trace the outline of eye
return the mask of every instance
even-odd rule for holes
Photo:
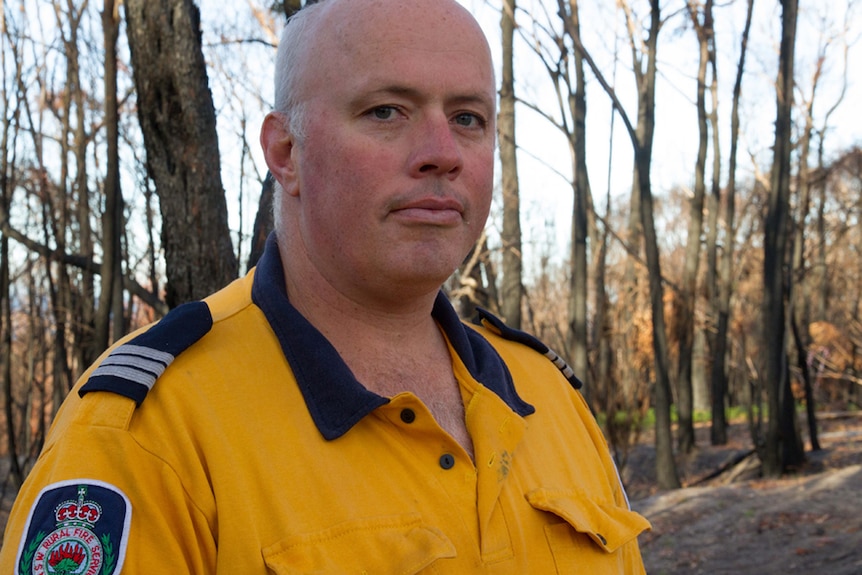
[[[453,122],[459,126],[467,128],[484,128],[486,124],[485,119],[475,113],[462,112],[454,116]]]
[[[375,119],[382,120],[389,120],[394,119],[397,113],[397,109],[393,106],[383,105],[385,106],[378,106],[370,110],[368,113],[371,116]]]

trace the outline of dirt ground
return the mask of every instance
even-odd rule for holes
[[[639,538],[648,575],[736,574],[779,575],[797,574],[862,575],[862,414],[834,413],[820,415],[819,434],[822,450],[815,453],[807,452],[807,464],[797,475],[777,480],[759,479],[758,460],[753,454],[746,423],[731,425],[728,445],[720,447],[709,446],[709,427],[697,428],[697,450],[678,464],[685,488],[668,492],[658,492],[655,485],[654,449],[647,434],[630,453],[622,472],[633,507],[651,521],[653,529]],[[0,498],[0,533],[4,527],[11,501],[8,484],[4,481],[4,492]],[[0,464],[0,477],[6,478],[5,458]],[[726,470],[715,478],[703,480],[720,468]]]
[[[693,455],[678,463],[685,488],[667,492],[657,492],[654,480],[654,451],[647,438],[632,451],[623,473],[633,507],[651,521],[654,530],[641,536],[640,541],[647,571],[650,575],[695,574],[738,574],[778,575],[795,574],[862,575],[862,414],[833,413],[820,415],[818,435],[822,449],[817,452],[806,451],[807,463],[796,475],[776,480],[759,478],[759,463],[752,451],[747,424],[733,424],[728,445],[719,448],[709,446],[709,427],[697,428],[698,448]],[[720,468],[726,471],[710,480],[703,480]]]

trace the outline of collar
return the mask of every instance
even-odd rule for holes
[[[284,273],[274,234],[270,234],[255,272],[252,289],[252,301],[261,309],[279,341],[285,357],[291,368],[311,416],[322,435],[330,441],[343,435],[371,411],[389,402],[388,399],[368,390],[358,381],[332,345],[288,300],[285,286]],[[440,291],[433,306],[432,316],[444,332],[451,345],[474,379],[495,393],[514,411],[523,417],[536,411],[518,396],[510,373],[502,359],[489,342],[473,329],[466,328],[444,294]]]

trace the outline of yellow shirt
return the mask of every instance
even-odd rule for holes
[[[257,270],[201,303],[181,307],[137,339],[127,338],[83,377],[58,414],[39,460],[21,490],[9,520],[0,557],[1,573],[51,573],[55,563],[87,565],[94,574],[415,574],[462,574],[644,573],[636,537],[649,523],[630,510],[605,441],[581,396],[547,357],[490,329],[461,324],[444,298],[439,298],[433,314],[447,336],[475,453],[475,461],[436,423],[427,407],[411,392],[384,399],[361,387],[327,341],[287,302],[278,254],[270,245]],[[165,361],[147,377],[132,376],[126,368],[139,365],[122,354],[144,349],[145,363]],[[79,396],[80,387],[90,379],[92,391]]]

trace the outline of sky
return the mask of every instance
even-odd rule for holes
[[[663,16],[666,20],[659,37],[656,100],[656,128],[652,174],[653,193],[660,196],[675,187],[692,187],[697,148],[696,79],[698,48],[681,1],[663,3]],[[524,213],[525,251],[554,243],[556,256],[565,257],[568,247],[571,214],[570,155],[562,134],[536,113],[521,105],[516,111],[519,172]],[[740,177],[750,178],[754,172],[754,157],[760,170],[769,170],[775,113],[774,80],[776,76],[781,15],[779,2],[758,0],[755,4],[741,110]],[[847,5],[845,0],[827,0],[816,3],[801,3],[796,54],[797,100],[811,96],[811,76],[819,49],[829,38],[825,70],[815,98],[815,125],[821,125],[827,110],[837,102],[843,83],[844,58],[841,34]],[[608,188],[613,196],[628,195],[631,184],[632,148],[619,117],[612,124],[610,101],[591,73],[587,72],[587,164],[594,197],[601,203]],[[636,113],[631,55],[614,2],[581,2],[582,41],[618,94],[634,124]],[[731,96],[745,16],[745,1],[735,0],[715,9],[716,42],[718,47],[719,121],[723,163],[726,171],[729,143]],[[862,11],[857,0],[846,39],[850,42],[847,87],[842,103],[831,116],[826,137],[827,150],[834,152],[862,142],[862,123],[856,109],[862,97],[860,33],[862,29]],[[526,41],[516,43],[516,95],[559,117],[549,78]],[[483,0],[458,0],[476,15],[490,41],[499,70],[500,19],[497,7]],[[519,9],[537,14],[546,22],[542,7],[553,15],[554,0],[519,0]],[[529,16],[519,10],[518,21],[523,38],[531,36]],[[552,242],[546,237],[549,224],[555,233]],[[646,15],[643,2],[631,2]],[[613,56],[615,49],[619,55],[616,67]]]

